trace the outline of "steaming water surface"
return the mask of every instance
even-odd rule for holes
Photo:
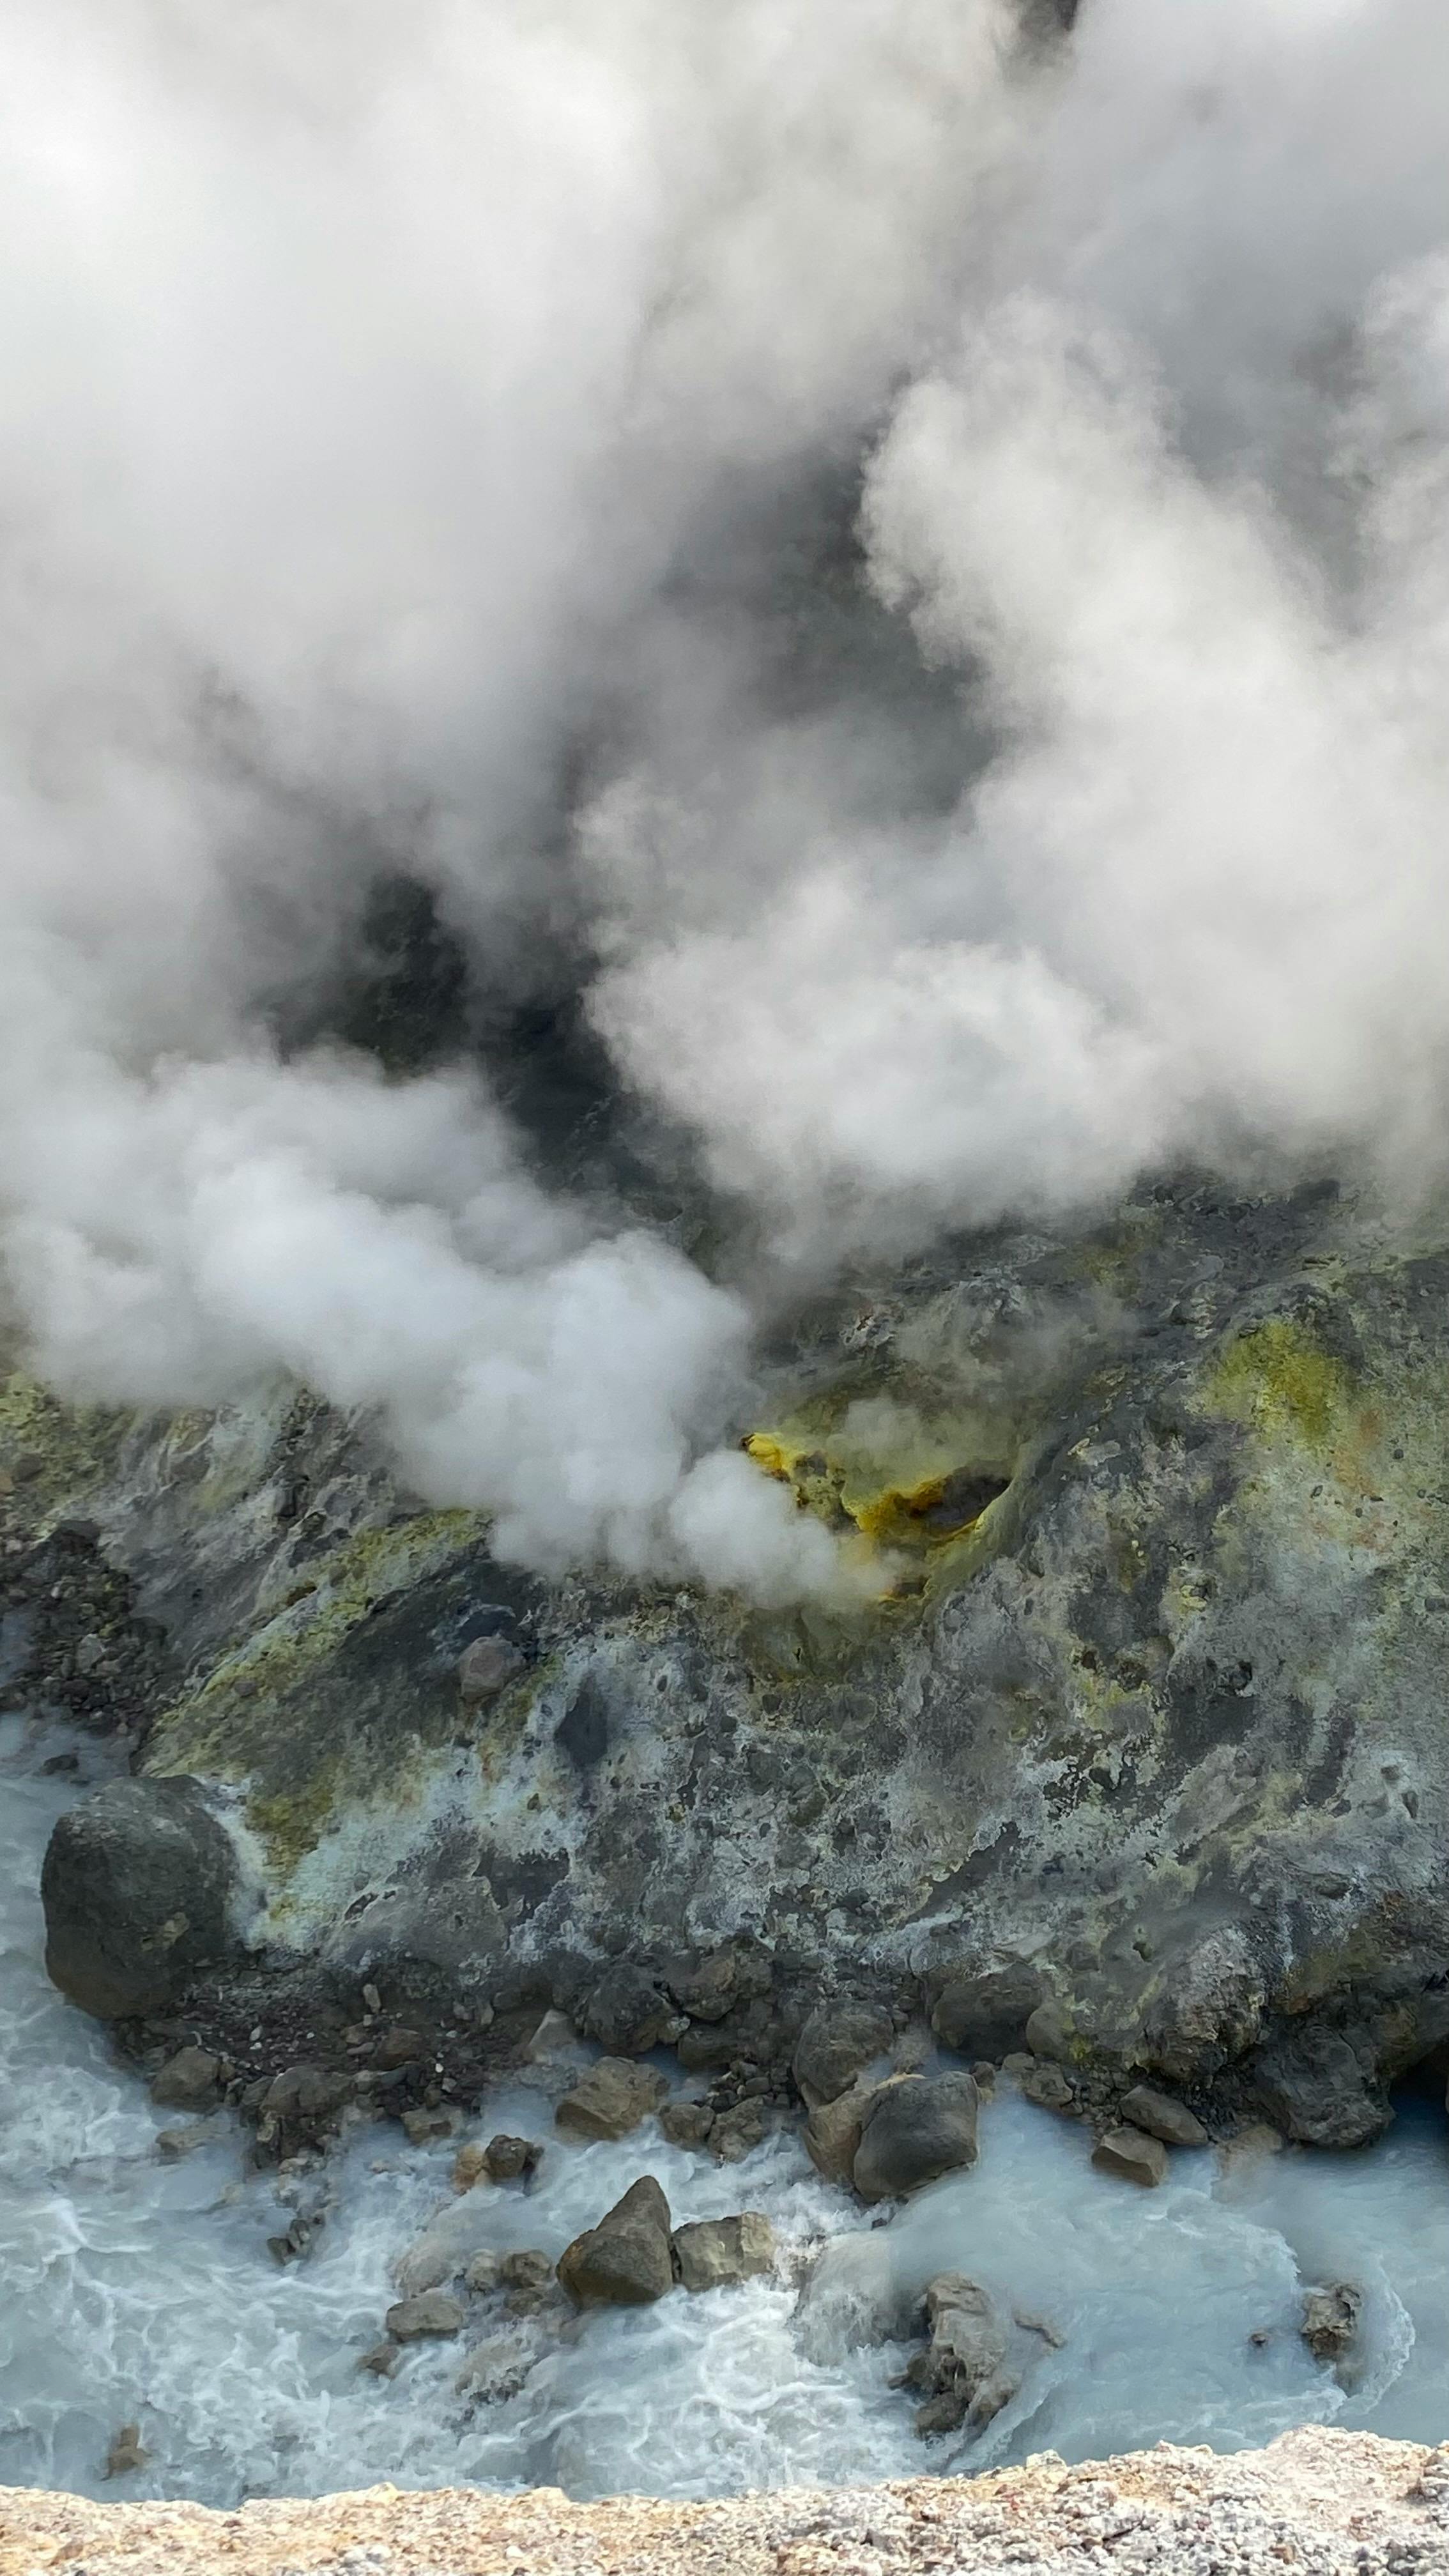
[[[489,2100],[482,2122],[548,2139],[538,2186],[451,2195],[452,2149],[409,2151],[386,2125],[363,2130],[335,2166],[336,2209],[304,2262],[279,2270],[265,2241],[285,2225],[274,2175],[244,2179],[236,2130],[176,2165],[157,2160],[155,2133],[176,2121],[110,2062],[103,2034],[53,1994],[43,1977],[37,1876],[46,1835],[75,1783],[38,1773],[57,1744],[0,1723],[0,2480],[127,2496],[174,2493],[225,2503],[251,2492],[311,2492],[364,2483],[554,2482],[579,2495],[631,2489],[687,2494],[806,2480],[855,2481],[1057,2449],[1070,2458],[1170,2438],[1233,2448],[1314,2418],[1436,2441],[1449,2423],[1449,2157],[1442,2119],[1427,2105],[1402,2115],[1386,2145],[1357,2157],[1176,2158],[1170,2185],[1151,2195],[1091,2173],[1082,2131],[1008,2096],[985,2111],[978,2168],[923,2195],[883,2227],[818,2182],[795,2143],[778,2140],[732,2169],[669,2147],[652,2130],[610,2146],[571,2148],[555,2139],[547,2095],[522,2087]],[[560,2248],[645,2168],[660,2177],[678,2219],[762,2207],[809,2280],[760,2283],[585,2322],[569,2341],[550,2342],[515,2396],[472,2408],[455,2393],[463,2346],[414,2347],[391,2383],[358,2370],[396,2291],[391,2266],[440,2210],[478,2246]],[[909,2398],[888,2388],[909,2347],[887,2338],[909,2296],[943,2268],[967,2269],[1063,2340],[1027,2333],[1032,2362],[1019,2397],[980,2440],[918,2443]],[[1304,2282],[1344,2278],[1367,2296],[1360,2382],[1346,2393],[1295,2334]],[[151,2461],[118,2485],[102,2482],[110,2436],[136,2420]]]

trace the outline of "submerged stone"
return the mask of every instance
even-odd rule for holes
[[[434,2338],[447,2339],[460,2332],[465,2321],[465,2311],[461,2304],[440,2288],[433,2288],[397,2302],[387,2311],[385,2322],[388,2333],[397,2343]]]

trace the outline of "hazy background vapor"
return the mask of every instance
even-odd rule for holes
[[[382,1417],[406,1475],[427,1496],[495,1508],[500,1547],[546,1569],[593,1559],[785,1597],[847,1581],[829,1540],[727,1444],[744,1419],[755,1300],[844,1257],[1017,1211],[1075,1211],[1188,1154],[1248,1173],[1360,1167],[1400,1194],[1443,1180],[1449,1087],[1443,839],[1449,806],[1449,86],[1429,0],[1090,0],[1068,42],[1002,0],[550,0],[376,0],[13,0],[0,128],[0,905],[0,1198],[10,1296],[42,1369],[61,1387],[142,1403],[227,1400],[281,1370]],[[434,1066],[381,1070],[332,1004],[358,970],[376,888],[400,875],[431,891],[467,987]],[[523,1028],[563,1030],[597,1097],[561,1161],[525,1097]],[[711,1197],[709,1276],[680,1197]]]

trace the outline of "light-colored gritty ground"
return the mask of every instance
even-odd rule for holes
[[[1087,2576],[1087,2570],[1151,2571],[1156,2576],[1396,2576],[1449,2569],[1449,2443],[1435,2450],[1312,2427],[1283,2437],[1265,2451],[1228,2456],[1171,2447],[1067,2469],[1053,2455],[975,2480],[927,2480],[859,2490],[797,2490],[714,2503],[667,2503],[638,2497],[578,2506],[551,2489],[501,2497],[460,2490],[407,2495],[387,2486],[318,2500],[254,2502],[231,2514],[184,2504],[106,2504],[24,2490],[0,2489],[0,2575],[186,2576],[219,2569],[229,2576],[903,2576],[1011,2569],[1014,2576]]]

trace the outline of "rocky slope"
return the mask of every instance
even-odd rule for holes
[[[1034,2048],[1061,2103],[1102,2119],[1144,2072],[1222,2125],[1261,2116],[1306,2143],[1355,2144],[1385,2125],[1389,2083],[1449,2038],[1449,1801],[1442,1675],[1449,1616],[1449,1253],[1380,1232],[1329,1188],[1244,1203],[1189,1184],[1147,1192],[1093,1233],[966,1242],[842,1292],[782,1333],[740,1438],[873,1569],[860,1609],[764,1611],[732,1598],[578,1577],[550,1586],[494,1560],[482,1521],[424,1510],[392,1485],[370,1428],[287,1388],[219,1418],[127,1419],[61,1407],[17,1373],[0,1402],[8,1682],[130,1742],[134,1777],[74,1810],[46,1865],[52,1973],[139,2048],[200,2040],[233,2088],[303,2057],[337,2085],[370,2063],[364,1997],[426,2029],[426,2091],[469,2095],[553,2003],[617,2055],[674,2042],[687,2066],[783,2101],[800,2024],[823,1993],[860,1997],[976,2061]]]
[[[580,2507],[549,2490],[504,2497],[454,2491],[409,2497],[387,2487],[310,2502],[255,2502],[227,2516],[187,2505],[94,2506],[72,2497],[0,2489],[0,2576],[31,2576],[61,2566],[93,2576],[208,2575],[221,2566],[241,2576],[511,2576],[743,2576],[911,2576],[914,2570],[1018,2570],[1018,2576],[1065,2576],[1100,2568],[1195,2576],[1275,2576],[1287,2566],[1317,2576],[1449,2569],[1449,2445],[1437,2450],[1314,2429],[1285,2436],[1265,2451],[1226,2457],[1170,2447],[1067,2469],[1051,2455],[977,2480],[924,2480],[876,2489],[791,2492],[713,2504],[668,2504],[637,2498]]]

